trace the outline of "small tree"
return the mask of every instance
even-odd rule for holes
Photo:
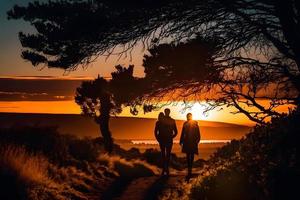
[[[109,128],[109,122],[110,114],[117,111],[113,103],[112,95],[109,89],[109,82],[102,77],[98,77],[98,78],[92,81],[84,81],[79,88],[77,88],[75,99],[76,103],[80,105],[83,114],[94,118],[95,122],[99,125],[102,136],[104,141],[105,149],[109,152],[111,152],[113,147],[113,142]]]
[[[136,92],[138,90],[137,83],[139,80],[133,77],[133,70],[134,66],[132,64],[127,68],[123,67],[119,65],[120,66],[116,66],[116,71],[112,73],[112,80],[106,80],[105,78],[98,76],[95,80],[91,81],[83,81],[80,87],[77,88],[76,92],[75,101],[81,108],[83,114],[90,117],[94,118],[94,120],[99,126],[104,142],[105,148],[108,152],[112,152],[113,148],[113,141],[112,134],[110,130],[109,125],[110,116],[118,114],[122,111],[122,106],[130,106],[132,114],[137,114],[137,110],[136,108],[138,101],[132,104],[131,100],[137,96]]]

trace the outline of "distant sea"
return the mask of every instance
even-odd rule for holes
[[[144,152],[148,149],[153,149],[160,150],[158,143],[156,140],[150,140],[146,139],[144,140],[115,140],[115,142],[125,149],[128,150],[132,148],[136,148],[140,150],[139,151],[143,153]],[[199,155],[195,157],[197,158],[195,159],[203,159],[207,160],[217,149],[225,145],[231,141],[232,140],[201,140],[199,146]],[[179,157],[183,157],[186,155],[181,152],[181,147],[179,144],[179,140],[174,140],[173,142],[172,153],[177,154],[175,155]]]
[[[19,113],[0,113],[0,127],[18,126],[27,125],[52,126],[58,127],[60,133],[75,135],[79,137],[99,137],[100,135],[99,127],[91,118],[80,115],[60,114],[41,114]],[[156,119],[128,117],[112,117],[110,121],[110,126],[114,139],[124,139],[138,141],[150,141],[155,139],[153,131],[156,123]],[[201,121],[197,121],[200,125],[200,129],[202,141],[207,143],[223,142],[229,140],[242,138],[251,128],[251,127],[240,125],[221,122]],[[180,120],[176,120],[177,127],[179,132],[175,140],[179,140],[180,134],[184,121]]]
[[[141,144],[148,145],[158,145],[158,142],[155,140],[131,140],[131,143],[137,145],[143,145]],[[232,140],[200,140],[200,144],[222,144],[230,142]],[[179,140],[174,140],[173,143],[178,144],[179,144]]]
[[[99,126],[90,118],[79,115],[59,114],[40,114],[18,113],[0,113],[0,127],[20,126],[24,125],[45,126],[54,126],[58,127],[59,132],[63,134],[71,134],[81,138],[88,137],[94,138],[100,136]],[[129,117],[115,117],[111,119],[110,127],[116,143],[120,145],[123,149],[137,148],[142,152],[150,148],[159,150],[159,146],[154,136],[153,131],[155,125],[156,119],[137,118]],[[233,139],[240,139],[252,128],[250,127],[241,125],[219,122],[199,121],[202,141],[200,141],[199,148],[199,158],[206,159],[216,151],[216,149],[222,147]],[[172,152],[179,156],[185,156],[181,151],[181,146],[178,144],[180,135],[179,133],[174,141]],[[178,119],[176,122],[178,130],[180,131],[184,122]]]

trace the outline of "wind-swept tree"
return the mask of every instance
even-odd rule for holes
[[[238,71],[232,70],[215,60],[215,56],[219,53],[222,41],[202,38],[198,36],[194,39],[176,44],[162,44],[156,45],[149,50],[149,54],[145,55],[143,65],[145,68],[145,78],[150,84],[151,89],[147,89],[151,93],[144,95],[146,99],[156,98],[166,101],[176,101],[180,100],[185,101],[196,101],[205,100],[211,106],[207,110],[222,106],[233,106],[238,110],[233,113],[243,113],[251,120],[257,123],[265,123],[267,118],[281,116],[282,114],[274,109],[280,105],[289,103],[289,100],[297,99],[297,93],[291,85],[289,87],[281,88],[288,84],[283,82],[279,72],[276,76],[272,75],[273,71],[269,71],[262,67],[242,68]],[[260,100],[272,101],[264,105],[260,105]],[[275,104],[281,101],[281,104]],[[276,70],[270,68],[268,70]]]
[[[20,33],[20,40],[23,47],[22,57],[32,62],[33,65],[44,64],[50,67],[57,67],[65,69],[75,69],[79,65],[88,63],[96,56],[106,54],[112,54],[114,49],[121,44],[124,48],[120,53],[126,53],[140,41],[145,45],[149,47],[154,44],[167,40],[176,43],[183,42],[192,38],[196,35],[200,35],[205,38],[221,37],[220,50],[214,57],[214,64],[221,66],[227,81],[222,85],[222,90],[227,93],[229,98],[224,99],[220,98],[213,100],[218,105],[225,104],[236,105],[239,110],[250,118],[249,111],[238,105],[245,103],[252,105],[261,113],[273,114],[273,108],[284,103],[294,103],[299,109],[300,101],[300,37],[298,33],[300,29],[300,3],[296,0],[185,0],[169,0],[165,1],[155,0],[135,1],[103,0],[83,1],[50,1],[46,3],[31,3],[24,7],[16,6],[8,13],[9,18],[22,19],[29,22],[35,27],[37,32],[30,34]],[[246,83],[259,83],[261,92],[263,87],[273,85],[275,96],[267,96],[262,93],[257,92],[257,86],[244,88]],[[264,97],[271,100],[271,106],[266,109],[256,100]],[[239,84],[235,84],[237,79]],[[261,115],[261,120],[265,117]]]
[[[111,113],[117,112],[118,108],[115,107],[109,87],[109,82],[102,77],[98,77],[98,78],[92,81],[84,81],[79,88],[77,88],[75,99],[76,103],[80,105],[83,114],[94,118],[95,122],[99,125],[100,129],[105,145],[105,149],[109,152],[111,152],[113,147],[113,142],[110,129],[109,131],[109,120]]]
[[[80,87],[77,88],[76,93],[75,99],[76,103],[80,105],[83,114],[92,117],[99,126],[104,142],[105,148],[108,152],[112,152],[113,148],[113,143],[112,134],[109,128],[109,124],[110,116],[118,114],[122,111],[122,106],[130,106],[132,114],[136,114],[137,100],[134,105],[130,100],[138,95],[136,93],[139,88],[140,84],[136,84],[139,80],[133,77],[133,65],[131,65],[127,68],[120,66],[116,66],[116,71],[112,73],[112,79],[108,80],[104,78],[99,76],[95,80],[89,81],[83,81]]]

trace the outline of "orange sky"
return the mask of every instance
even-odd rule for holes
[[[73,101],[0,101],[0,112],[10,112],[33,113],[45,113],[68,114],[80,114],[80,109],[78,105]],[[231,112],[236,110],[233,108],[222,107],[222,110],[218,110],[218,109],[211,111],[207,114],[203,114],[204,107],[205,103],[203,101],[203,105],[196,103],[191,109],[187,110],[182,110],[183,106],[182,103],[176,103],[176,105],[167,106],[172,110],[171,114],[173,118],[178,119],[185,119],[186,113],[191,112],[196,120],[200,120],[215,121],[231,123],[247,125],[254,125],[254,123],[247,119],[246,115],[240,114],[231,114]],[[156,118],[159,112],[163,110],[164,108],[162,110],[149,113],[145,114],[141,111],[136,117],[152,118]],[[128,108],[124,108],[120,116],[132,116],[130,113]],[[279,111],[287,112],[287,107],[281,107]],[[267,103],[265,100],[265,102],[261,101],[262,104]]]
[[[0,78],[13,78],[19,76],[24,76],[20,79],[29,79],[34,80],[37,76],[39,80],[42,78],[38,76],[58,76],[63,78],[53,78],[56,79],[75,79],[79,80],[82,79],[90,79],[100,74],[105,77],[108,77],[113,70],[114,66],[118,64],[128,65],[129,64],[135,64],[135,76],[143,76],[142,59],[144,53],[141,47],[134,50],[132,59],[124,55],[120,60],[115,56],[110,57],[107,61],[104,57],[100,57],[96,62],[91,64],[87,69],[80,68],[76,71],[66,74],[69,76],[62,76],[64,72],[62,70],[52,69],[48,69],[46,68],[40,71],[33,67],[27,62],[19,58],[15,59],[17,55],[13,55],[8,59],[0,60],[0,66],[2,69],[9,65],[19,66],[14,70],[11,69],[7,71],[3,70],[1,71],[6,73],[0,73]],[[47,113],[70,114],[80,114],[80,109],[73,100],[59,101],[54,100],[50,101],[47,100],[33,101],[29,100],[25,101],[0,101],[0,112],[11,112],[34,113]],[[172,110],[172,116],[176,119],[185,119],[186,112],[192,112],[195,119],[200,120],[217,121],[224,122],[248,125],[253,125],[255,124],[242,114],[231,114],[231,112],[236,110],[232,108],[223,107],[221,111],[214,110],[205,115],[202,113],[203,109],[199,104],[195,105],[192,109],[182,112],[180,103],[177,105],[169,106]],[[156,118],[159,111],[148,113],[144,115],[142,111],[137,117]],[[119,116],[132,116],[127,107]],[[280,109],[285,112],[289,109],[286,107]],[[73,97],[75,89],[73,93],[69,93],[69,97]],[[51,77],[43,79],[52,79]]]
[[[37,68],[32,66],[30,62],[26,62],[20,57],[22,48],[18,38],[18,33],[21,29],[27,32],[32,32],[32,27],[25,23],[17,20],[7,20],[6,13],[15,3],[26,4],[28,0],[8,1],[4,1],[0,7],[0,19],[2,30],[0,34],[0,77],[31,76],[26,78],[22,77],[22,79],[28,79],[43,76],[64,76],[65,72],[59,69]],[[74,90],[68,90],[64,91],[60,88],[52,86],[52,91],[40,88],[39,84],[33,85],[32,83],[30,89],[23,88],[23,90],[17,91],[13,88],[9,91],[6,87],[10,84],[3,86],[0,92],[3,99],[0,99],[0,112],[12,112],[35,113],[56,113],[63,114],[67,113],[76,114],[80,114],[80,109],[71,98],[74,96]],[[135,76],[143,76],[143,72],[142,61],[144,53],[147,53],[140,43],[130,54],[125,54],[121,57],[112,55],[108,59],[104,56],[99,57],[95,62],[84,68],[80,67],[75,71],[67,73],[68,77],[64,77],[65,79],[75,77],[95,77],[99,74],[107,78],[113,70],[114,72],[114,66],[119,64],[124,65],[135,64],[134,72]],[[186,112],[192,112],[195,119],[253,125],[243,114],[234,115],[229,113],[235,109],[225,107],[220,111],[216,110],[212,111],[207,115],[202,115],[203,108],[198,103],[191,109],[181,113],[182,106],[180,104],[169,106],[172,110],[172,116],[176,119],[185,119]],[[159,111],[146,114],[141,113],[136,117],[143,117],[156,118]],[[127,107],[120,116],[131,116]],[[25,97],[24,99],[12,100],[10,96],[19,97]],[[288,111],[286,106],[279,109],[282,111]],[[47,96],[39,96],[42,90]],[[64,101],[58,101],[60,97],[66,97]],[[75,88],[77,83],[70,85]],[[15,84],[16,88],[22,85]],[[31,98],[36,98],[34,102]],[[269,102],[261,102],[266,104]],[[59,84],[57,82],[55,86]],[[5,96],[6,100],[3,100]]]
[[[143,76],[143,71],[142,62],[143,56],[146,52],[140,44],[130,53],[121,57],[112,55],[109,58],[102,56],[85,68],[80,67],[75,71],[67,73],[68,77],[63,70],[59,69],[37,68],[32,66],[30,62],[26,62],[20,57],[21,51],[21,45],[18,39],[18,31],[23,30],[30,32],[31,28],[26,24],[13,20],[8,21],[4,14],[7,10],[13,6],[14,2],[8,1],[0,8],[0,19],[3,30],[0,34],[0,78],[10,78],[20,76],[24,79],[30,79],[35,80],[38,76],[39,80],[43,76],[63,77],[63,79],[72,79],[80,77],[83,79],[95,77],[99,74],[105,77],[109,77],[111,72],[114,71],[114,66],[119,64],[124,65],[135,64],[134,72],[135,76]],[[50,92],[44,88],[39,88],[39,84],[31,86],[29,89],[24,89],[20,92],[13,89],[8,91],[5,84],[0,93],[2,92],[2,97],[6,95],[6,99],[0,99],[0,112],[44,113],[75,114],[80,114],[80,109],[71,98],[74,96],[74,89],[77,83],[73,84],[71,89],[57,87],[61,83],[51,84],[51,86],[55,85]],[[172,116],[176,119],[185,119],[186,112],[192,112],[196,119],[252,125],[254,124],[241,114],[235,115],[229,113],[235,109],[223,107],[221,111],[216,110],[212,111],[207,115],[202,115],[203,108],[199,104],[195,105],[192,109],[185,112],[181,112],[182,107],[179,103],[177,106],[169,106],[172,110]],[[137,117],[143,117],[156,118],[159,111],[155,111],[144,115],[142,111]],[[120,116],[131,116],[127,107]],[[16,100],[10,98],[13,95],[20,97],[25,95],[25,98]],[[44,91],[48,96],[45,97],[36,95]],[[63,102],[58,100],[64,100],[56,98],[64,95],[66,97]],[[287,111],[286,107],[282,110]],[[36,98],[34,101],[30,98]],[[19,82],[16,87],[20,86]],[[60,92],[58,95],[56,91]],[[25,2],[28,0],[20,2]]]

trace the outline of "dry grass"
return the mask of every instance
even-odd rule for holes
[[[47,199],[50,194],[51,197],[54,190],[57,193],[61,187],[60,184],[56,182],[49,176],[48,171],[50,164],[47,159],[43,156],[39,154],[33,154],[26,151],[24,147],[18,147],[10,145],[6,145],[0,149],[0,174],[2,179],[1,184],[2,189],[5,188],[0,195],[12,199],[18,198],[27,199]],[[55,199],[63,199],[61,195],[57,194]]]
[[[136,159],[132,159],[129,161],[119,156],[111,156],[107,154],[106,154],[98,156],[98,160],[99,162],[104,164],[108,166],[110,170],[114,172],[118,176],[132,178],[147,176],[152,176],[156,174],[159,174],[159,169],[155,166],[149,164],[144,161],[143,161]]]
[[[29,154],[23,147],[7,146],[0,149],[1,155],[1,159],[0,161],[2,169],[9,171],[14,174],[19,178],[21,182],[28,184],[36,183],[43,184],[48,184],[52,182],[49,178],[47,174],[47,170],[49,165],[49,163],[47,159],[41,155],[37,155]]]
[[[40,153],[31,153],[24,147],[20,147],[12,145],[5,145],[0,148],[0,182],[2,191],[0,193],[0,199],[21,199],[44,200],[51,199],[55,200],[80,199],[93,199],[100,196],[101,193],[115,178],[120,177],[128,179],[132,179],[144,176],[151,176],[160,172],[157,167],[140,160],[127,160],[118,156],[110,156],[106,154],[99,156],[96,162],[91,162],[83,161],[77,164],[79,165],[60,166],[49,161],[45,156]],[[7,185],[7,180],[12,183]]]
[[[38,200],[49,199],[53,200],[72,199],[98,199],[106,190],[112,186],[115,180],[123,179],[129,181],[135,178],[148,176],[152,176],[159,173],[159,169],[155,166],[151,165],[144,161],[133,158],[138,157],[142,157],[140,154],[132,156],[131,153],[116,147],[115,155],[110,155],[104,154],[101,141],[90,139],[80,139],[73,137],[59,134],[56,130],[48,127],[13,127],[6,129],[0,129],[0,199],[7,199],[11,200],[18,199],[27,199]]]
[[[58,167],[50,163],[47,158],[40,154],[36,154],[28,153],[24,147],[17,147],[10,145],[8,145],[0,148],[0,179],[2,192],[0,192],[0,199],[30,199],[35,200],[52,199],[56,200],[75,199],[87,199],[87,194],[83,192],[92,190],[91,185],[93,185],[94,177],[91,176],[80,170],[75,167]]]

